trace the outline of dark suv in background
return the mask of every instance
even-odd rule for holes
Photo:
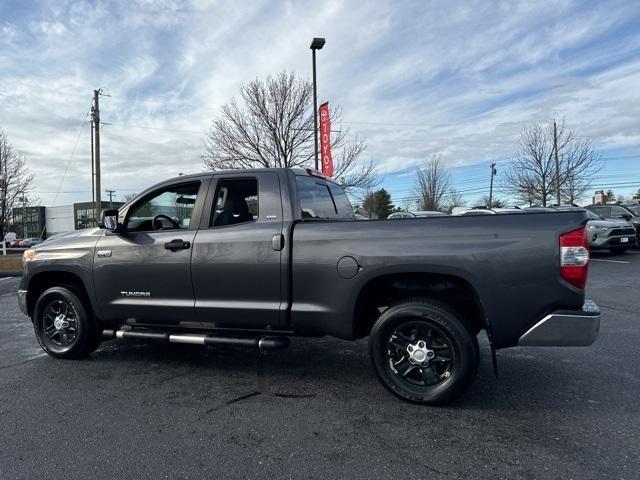
[[[625,220],[632,224],[635,230],[636,238],[637,240],[636,245],[640,244],[640,204],[627,205],[621,204],[612,204],[608,205],[593,205],[585,207],[587,209],[606,219],[614,219]]]

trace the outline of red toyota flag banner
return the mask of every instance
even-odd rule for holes
[[[334,170],[331,152],[331,140],[330,136],[331,126],[329,111],[329,106],[328,101],[319,106],[320,123],[321,149],[322,173],[328,177],[332,177]]]

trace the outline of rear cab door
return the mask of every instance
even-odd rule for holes
[[[283,206],[281,188],[281,176],[285,178],[283,173],[271,171],[249,171],[215,175],[211,183],[200,225],[194,243],[191,269],[194,289],[196,314],[199,321],[207,328],[244,329],[277,329],[285,324],[287,311],[286,273],[282,261],[288,254],[289,246],[283,230]]]

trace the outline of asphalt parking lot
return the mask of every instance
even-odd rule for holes
[[[621,255],[594,254],[587,294],[603,309],[600,339],[588,348],[518,348],[499,351],[500,379],[493,377],[488,348],[483,341],[481,369],[475,383],[463,398],[448,408],[430,408],[397,401],[378,383],[368,364],[365,342],[352,343],[331,339],[312,340],[294,339],[291,348],[261,358],[253,351],[228,348],[217,349],[146,343],[106,343],[86,361],[58,361],[41,354],[27,318],[21,315],[15,299],[18,278],[0,278],[0,320],[5,334],[0,339],[0,478],[358,478],[576,478],[638,478],[640,465],[640,250]]]

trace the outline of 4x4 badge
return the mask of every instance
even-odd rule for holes
[[[111,257],[112,255],[112,251],[110,250],[101,250],[97,251],[97,256],[100,257]]]

